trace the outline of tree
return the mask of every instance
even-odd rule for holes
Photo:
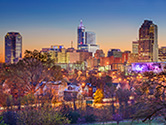
[[[24,58],[24,59],[20,61],[16,64],[9,65],[10,69],[10,70],[7,75],[11,77],[6,78],[5,84],[6,83],[13,91],[15,90],[21,93],[18,94],[30,93],[34,93],[40,88],[36,89],[37,86],[43,87],[42,81],[53,81],[60,80],[61,78],[60,67],[56,66],[49,67],[45,65],[40,61],[36,59],[32,58]]]
[[[58,111],[52,108],[47,107],[43,107],[43,108],[37,110],[33,109],[24,110],[22,111],[18,111],[17,113],[19,117],[18,116],[17,124],[20,125],[24,124],[25,125],[54,125],[52,124],[56,125],[60,125],[69,124],[70,122],[69,120]]]
[[[117,125],[119,125],[119,122],[123,120],[123,118],[121,114],[117,113],[113,115],[113,120],[117,121]]]
[[[60,66],[53,64],[51,60],[48,61],[46,56],[44,55],[46,54],[42,54],[35,50],[36,51],[30,52],[32,51],[26,51],[25,53],[25,57],[16,64],[12,64],[6,65],[3,66],[3,72],[0,73],[0,79],[2,82],[2,83],[6,90],[10,89],[10,94],[12,94],[15,99],[16,99],[24,95],[30,94],[34,94],[41,89],[42,90],[46,83],[52,81],[62,80],[62,77],[61,70]],[[21,104],[21,103],[22,102],[18,103]]]
[[[116,96],[119,101],[120,109],[120,113],[122,113],[123,114],[125,118],[129,118],[128,112],[127,111],[128,105],[128,101],[131,94],[131,92],[130,91],[126,89],[121,89],[121,88],[116,91]]]
[[[3,116],[0,116],[0,125],[6,125],[3,120]]]
[[[162,74],[158,74],[157,76],[153,74],[146,74],[146,77],[148,77],[147,81],[143,82],[142,85],[138,86],[137,86],[136,90],[137,96],[138,94],[137,100],[134,106],[136,107],[136,113],[134,115],[133,120],[142,118],[143,119],[142,121],[144,122],[148,120],[152,120],[154,118],[158,116],[162,116],[166,121],[166,117],[165,113],[166,109],[165,91],[166,87],[165,83],[166,83],[165,79],[165,75],[161,73]]]
[[[101,89],[97,89],[94,95],[95,95],[94,98],[94,103],[101,103],[103,98],[104,98],[103,90]]]

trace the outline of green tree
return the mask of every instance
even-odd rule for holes
[[[3,116],[0,116],[0,125],[6,125],[3,120]]]

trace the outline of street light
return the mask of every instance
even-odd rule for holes
[[[99,79],[102,75],[101,72],[98,73]]]

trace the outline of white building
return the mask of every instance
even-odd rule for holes
[[[99,45],[93,44],[88,44],[88,52],[92,52],[92,56],[94,57],[94,54],[97,52],[95,51],[99,49]]]

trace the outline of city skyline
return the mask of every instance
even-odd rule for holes
[[[164,36],[166,31],[166,25],[165,27],[166,18],[164,14],[166,10],[165,6],[166,2],[163,0],[156,1],[154,0],[149,1],[149,0],[132,1],[132,0],[125,1],[125,0],[112,1],[106,0],[92,0],[90,1],[86,0],[82,1],[74,0],[70,1],[64,0],[48,0],[47,2],[43,0],[29,1],[28,2],[16,0],[17,1],[7,0],[9,1],[2,0],[0,3],[1,6],[0,11],[0,17],[2,17],[0,22],[0,48],[4,49],[4,37],[7,32],[17,31],[21,33],[23,37],[23,54],[26,49],[31,50],[35,49],[40,50],[45,47],[48,47],[52,45],[63,44],[66,48],[70,46],[70,41],[74,41],[74,47],[77,48],[77,26],[79,25],[79,21],[82,19],[85,27],[87,31],[91,31],[96,33],[96,42],[105,53],[111,48],[115,48],[123,50],[132,50],[132,41],[138,39],[139,28],[145,19],[151,20],[158,25],[158,38],[159,47],[165,46],[166,37]],[[2,49],[0,50],[0,55],[2,55]],[[16,9],[15,6],[19,6]]]

